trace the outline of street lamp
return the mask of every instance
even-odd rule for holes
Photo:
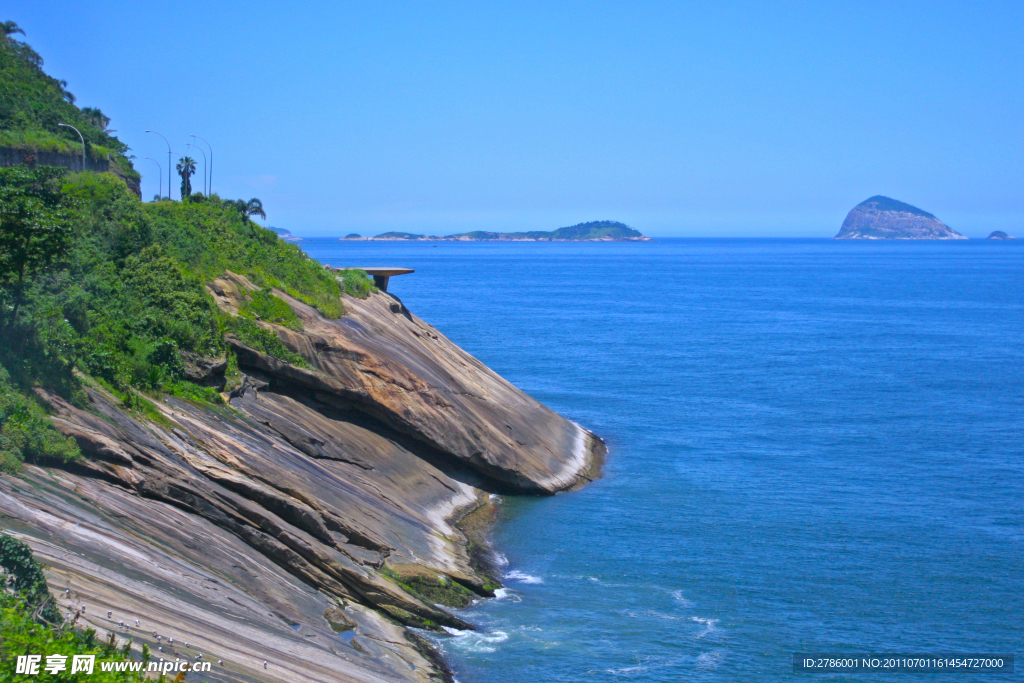
[[[206,186],[206,170],[207,166],[206,155],[204,151],[198,145],[194,143],[187,143],[186,147],[187,146],[195,147],[200,150],[204,157],[204,184],[203,193],[205,194],[207,193]]]
[[[150,157],[146,157],[145,159],[152,161],[158,166],[158,171],[159,175],[158,176],[159,180],[158,185],[158,190],[157,197],[159,198],[162,193],[162,168],[158,162]]]
[[[153,133],[158,135],[165,140],[168,148],[168,167],[169,171],[168,188],[168,199],[171,200],[171,172],[172,168],[171,159],[171,148],[169,143],[165,137],[161,134],[155,131],[150,130],[146,130],[145,133]]]
[[[212,147],[208,141],[201,137],[192,134],[191,137],[196,138],[205,142],[209,148],[210,153],[209,160],[209,187],[207,191],[207,195],[212,194],[212,170],[213,156]]]
[[[60,127],[66,127],[70,128],[76,132],[80,138],[82,145],[82,158],[83,164],[82,171],[86,171],[86,148],[84,138],[79,130],[73,126],[67,124],[61,123],[56,124]]]

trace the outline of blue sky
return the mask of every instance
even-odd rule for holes
[[[67,81],[80,106],[100,106],[138,157],[147,199],[156,192],[156,167],[144,157],[166,160],[166,146],[146,128],[162,131],[181,154],[194,132],[214,145],[214,190],[226,197],[262,198],[271,224],[309,237],[398,230],[442,234],[476,229],[509,230],[550,229],[592,219],[618,219],[655,236],[833,236],[851,206],[878,193],[922,207],[971,237],[997,229],[1024,236],[1024,3],[768,3],[548,2],[472,3],[66,2],[17,0],[5,4],[4,18],[19,22],[51,74]]]

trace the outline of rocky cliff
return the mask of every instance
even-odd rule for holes
[[[303,333],[263,322],[312,367],[292,366],[229,338],[244,378],[222,409],[170,398],[155,401],[158,412],[143,419],[97,385],[90,389],[87,410],[40,389],[59,429],[76,440],[86,457],[62,468],[26,465],[20,477],[0,476],[0,525],[31,545],[64,612],[106,634],[151,645],[156,657],[203,658],[214,663],[209,681],[428,681],[448,678],[428,643],[411,628],[472,628],[449,609],[492,595],[500,583],[489,567],[480,531],[494,512],[489,494],[505,492],[550,494],[578,487],[595,476],[606,451],[602,440],[525,395],[408,311],[397,298],[377,291],[364,300],[345,297],[346,316],[332,321],[278,290],[303,321]],[[229,273],[208,285],[220,309],[233,314],[246,293],[257,288],[242,276]],[[224,369],[216,360],[196,360],[189,372],[214,375]]]
[[[835,239],[968,239],[941,222],[933,215],[911,205],[883,196],[873,196],[854,207],[847,215]]]

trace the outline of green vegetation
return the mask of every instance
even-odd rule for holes
[[[258,215],[265,220],[266,216],[261,200],[254,198],[247,201],[243,200],[236,200],[233,204],[238,211],[244,223],[250,224],[252,216]]]
[[[273,294],[269,287],[249,294],[249,300],[241,305],[239,312],[242,316],[265,321],[284,326],[295,331],[303,331],[302,322],[287,303]]]
[[[62,193],[58,181],[64,174],[56,169],[42,169],[35,171],[18,168],[0,168],[0,286],[12,289],[15,317],[22,302],[25,280],[65,255],[71,243],[73,213],[70,207],[72,200]]]
[[[390,231],[377,236],[377,239],[416,239],[424,237],[424,235],[402,232]]]
[[[176,169],[181,178],[181,196],[187,199],[192,194],[191,189],[190,177],[196,173],[196,161],[190,157],[186,156],[177,161]]]
[[[420,573],[408,567],[400,567],[400,571],[386,565],[379,571],[408,592],[419,597],[429,604],[440,604],[450,607],[461,608],[469,606],[478,595],[445,575],[429,573]]]
[[[169,394],[186,400],[216,405],[224,403],[216,388],[189,383],[184,358],[227,358],[227,381],[238,381],[237,361],[224,339],[229,333],[255,349],[302,367],[310,366],[264,326],[266,322],[302,331],[301,319],[274,291],[282,291],[333,319],[343,315],[342,291],[364,297],[373,289],[365,273],[351,270],[340,278],[252,219],[266,214],[259,199],[229,200],[184,192],[185,200],[142,203],[121,178],[111,173],[69,173],[62,168],[0,168],[0,471],[15,472],[24,460],[69,460],[80,455],[76,444],[55,430],[31,390],[45,386],[84,407],[87,383],[108,390],[128,408],[156,422],[167,422],[151,399]],[[0,43],[0,124],[5,130],[18,121],[22,132],[45,130],[50,121],[69,120],[99,141],[108,120],[98,109],[78,109],[59,83],[43,74],[29,47],[10,39],[11,32]],[[204,286],[229,271],[241,274],[261,288],[241,303],[240,317],[221,312]],[[195,168],[182,159],[184,182]]]
[[[300,356],[287,349],[278,337],[251,320],[241,317],[236,317],[225,320],[225,329],[236,336],[244,344],[258,351],[283,360],[299,367],[310,368],[309,364]]]
[[[0,471],[11,474],[18,472],[23,461],[52,460],[67,462],[80,457],[80,451],[74,440],[64,436],[57,431],[40,406],[35,400],[16,391],[9,381],[8,373],[0,366]]]
[[[24,599],[26,605],[32,608],[42,620],[52,624],[58,623],[62,620],[55,601],[50,594],[42,569],[35,559],[29,546],[23,542],[5,534],[0,534],[0,566],[3,570],[6,579],[4,585],[14,594]]]
[[[0,681],[46,681],[50,682],[78,680],[79,676],[70,674],[72,655],[94,655],[97,661],[93,673],[86,679],[100,683],[140,682],[147,680],[144,674],[127,672],[102,672],[98,660],[124,661],[130,657],[131,642],[126,640],[118,650],[114,633],[105,644],[97,643],[95,630],[77,630],[72,622],[65,622],[48,590],[41,567],[26,544],[6,535],[0,535],[0,562],[5,574],[4,589],[0,591]],[[15,673],[18,655],[43,655],[38,674],[30,675]],[[65,671],[55,674],[48,673],[44,670],[47,655],[62,655],[67,657]],[[142,660],[147,661],[151,657],[147,646],[142,646]]]
[[[345,270],[337,271],[337,275],[342,278],[341,285],[344,292],[349,295],[359,299],[366,299],[370,293],[377,290],[366,272],[358,269],[347,269]]]
[[[67,84],[48,75],[42,70],[43,60],[29,45],[13,38],[14,33],[24,33],[12,22],[5,22],[12,30],[0,39],[0,146],[46,152],[57,152],[67,154],[81,154],[81,143],[76,133],[68,128],[58,127],[58,123],[70,124],[80,131],[85,141],[88,156],[94,159],[109,159],[117,173],[123,178],[138,180],[139,176],[126,156],[129,148],[107,132],[108,118],[95,108],[80,109],[74,105],[75,98],[67,89]]]
[[[197,195],[197,201],[142,203],[113,174],[68,174],[56,169],[8,169],[0,172],[0,196],[13,195],[26,183],[49,183],[47,192],[54,194],[53,182],[61,182],[54,210],[39,202],[25,210],[50,217],[50,233],[67,232],[67,243],[47,259],[50,268],[34,267],[19,279],[11,265],[0,293],[0,363],[9,369],[13,384],[23,389],[39,383],[73,397],[80,382],[72,372],[76,368],[102,382],[137,412],[159,419],[156,409],[138,393],[169,393],[195,400],[220,401],[209,390],[187,390],[182,351],[213,358],[230,355],[222,337],[229,332],[254,348],[306,368],[306,362],[286,348],[276,336],[245,317],[228,316],[219,311],[203,285],[229,270],[243,274],[262,287],[242,305],[242,315],[302,330],[298,316],[269,289],[275,287],[335,318],[343,313],[338,279],[289,243],[243,217],[235,202]],[[0,210],[0,235],[16,233],[22,213],[11,219]],[[0,263],[13,263],[10,248],[0,239]],[[47,222],[32,218],[33,230]],[[360,290],[357,278],[348,288]]]
[[[577,240],[590,240],[606,238],[620,239],[625,238],[638,238],[643,237],[642,233],[620,222],[604,220],[577,224],[573,226],[556,229],[552,234],[552,239]]]

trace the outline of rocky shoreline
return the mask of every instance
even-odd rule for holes
[[[171,397],[151,401],[156,411],[146,415],[129,409],[101,386],[91,385],[85,410],[40,389],[59,429],[76,440],[86,457],[69,466],[26,465],[20,477],[0,476],[0,513],[4,529],[31,544],[64,613],[97,630],[100,637],[149,644],[155,657],[204,658],[215,663],[209,681],[445,681],[451,677],[431,646],[414,629],[474,628],[450,610],[493,595],[501,583],[487,556],[486,530],[495,515],[492,493],[548,495],[577,488],[598,476],[606,449],[602,440],[524,394],[414,315],[394,296],[377,291],[364,300],[345,296],[346,316],[329,321],[312,308],[275,289],[303,321],[303,332],[261,322],[310,365],[305,369],[261,353],[230,337],[244,380],[219,409]],[[255,284],[229,272],[207,286],[222,311],[232,314]],[[216,363],[204,363],[197,372],[224,372]]]

